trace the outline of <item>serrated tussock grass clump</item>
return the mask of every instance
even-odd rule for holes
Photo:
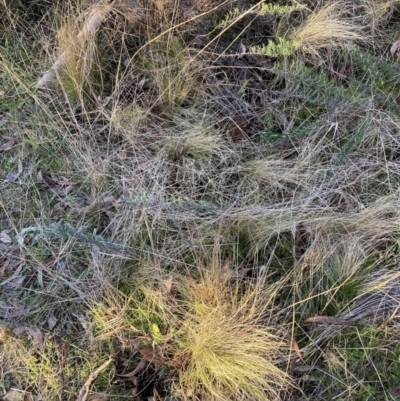
[[[350,6],[347,2],[338,1],[324,6],[310,14],[303,23],[296,28],[287,28],[287,32],[283,32],[283,24],[276,29],[275,35],[275,39],[269,41],[266,45],[260,46],[255,46],[251,48],[253,52],[271,57],[288,56],[293,55],[296,51],[300,51],[305,54],[316,55],[323,49],[330,49],[340,47],[347,43],[352,43],[366,39],[362,32],[361,26],[354,20],[345,17],[347,12],[350,11]]]
[[[187,368],[180,376],[180,386],[195,393],[198,388],[209,394],[211,399],[219,400],[234,394],[237,398],[250,400],[255,398],[265,400],[275,398],[280,390],[287,388],[289,381],[286,375],[274,365],[274,361],[285,349],[287,345],[278,336],[273,334],[268,327],[268,322],[263,322],[263,309],[268,307],[256,298],[264,295],[256,293],[262,289],[250,291],[239,298],[234,289],[223,283],[218,284],[215,277],[204,276],[199,283],[189,283],[187,291],[185,295],[188,311],[183,327],[185,331],[186,344],[177,352],[190,355]]]
[[[275,329],[271,330],[269,320],[271,311],[269,306],[275,291],[259,285],[242,288],[240,282],[234,278],[234,272],[226,265],[223,269],[202,271],[199,276],[193,278],[175,274],[169,276],[160,272],[153,272],[151,282],[146,277],[134,279],[132,283],[132,293],[123,307],[108,307],[109,313],[102,312],[103,307],[99,305],[94,306],[92,311],[96,329],[102,338],[119,337],[123,343],[129,343],[128,338],[136,337],[157,356],[155,360],[164,365],[176,376],[175,391],[186,399],[205,398],[209,400],[223,400],[229,398],[248,400],[267,400],[276,399],[280,391],[287,389],[291,386],[289,377],[275,365],[277,358],[287,354],[289,345]],[[119,317],[114,314],[113,309]]]
[[[166,134],[162,144],[162,152],[165,152],[167,156],[170,160],[184,162],[185,158],[198,162],[210,163],[216,160],[219,162],[223,161],[229,153],[229,150],[224,142],[222,137],[212,124],[212,120],[208,118],[207,114],[198,110],[192,110],[182,110],[179,114],[175,113],[173,120],[175,124],[174,130],[165,130]]]
[[[316,243],[303,255],[301,263],[305,263],[310,271],[308,277],[300,287],[303,292],[298,296],[304,300],[309,296],[309,304],[308,308],[306,307],[307,301],[299,307],[305,308],[309,311],[314,308],[313,313],[334,316],[347,311],[348,306],[359,294],[362,289],[365,280],[374,266],[374,259],[376,255],[373,251],[368,254],[361,244],[357,241],[357,237],[348,236],[348,240],[345,243],[342,238],[333,234]]]
[[[156,90],[156,101],[169,106],[181,105],[189,96],[193,96],[202,88],[197,85],[200,66],[193,56],[185,46],[180,38],[175,36],[170,36],[153,42],[140,52],[138,62],[141,67],[143,74],[148,77],[155,86]]]
[[[308,17],[306,21],[290,34],[290,38],[297,48],[309,53],[314,53],[323,48],[330,48],[340,46],[344,44],[359,41],[367,39],[362,34],[360,25],[351,20],[346,20],[345,16],[347,11],[350,11],[350,5],[345,2],[338,1],[327,5]]]

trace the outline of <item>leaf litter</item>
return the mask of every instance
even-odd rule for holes
[[[6,231],[1,231],[0,234],[0,242],[5,243],[7,244],[12,243],[12,239],[11,238]]]
[[[6,142],[1,145],[0,146],[0,151],[5,151],[11,149],[17,141],[17,139],[13,137],[14,138],[9,138]]]
[[[22,327],[18,327],[13,329],[13,331],[12,331],[15,336],[19,337],[25,334],[28,334],[31,338],[35,347],[40,350],[43,350],[45,346],[44,341],[44,337],[41,331],[36,327],[30,327],[24,326]]]

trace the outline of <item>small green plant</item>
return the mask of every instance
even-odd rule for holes
[[[359,120],[356,124],[355,130],[352,134],[341,147],[338,153],[333,161],[333,165],[337,166],[358,146],[359,146],[365,136],[367,131],[370,126],[371,120],[371,116],[367,113],[364,117]]]
[[[383,57],[378,57],[373,55],[368,51],[357,46],[347,49],[351,58],[353,73],[349,80],[354,85],[358,85],[361,91],[369,92],[373,94],[375,100],[382,107],[396,114],[398,108],[397,99],[400,94],[400,81],[398,77],[397,71],[390,62]]]
[[[295,4],[289,5],[282,5],[263,2],[262,4],[261,2],[259,9],[259,13],[262,15],[271,14],[275,15],[276,14],[281,14],[286,15],[291,13],[295,11],[300,11],[306,9],[306,6],[300,3],[294,2]]]
[[[241,13],[240,9],[236,7],[237,8],[235,8],[227,13],[224,17],[223,20],[216,25],[216,29],[223,30],[230,26],[234,20],[238,18],[239,17]]]
[[[283,72],[286,82],[286,87],[288,91],[303,96],[305,100],[313,104],[323,105],[327,108],[331,108],[341,106],[353,106],[358,108],[365,105],[368,95],[359,91],[357,85],[349,85],[346,87],[339,85],[332,79],[328,75],[325,71],[316,70],[303,64],[292,64],[287,73]]]
[[[250,51],[256,54],[264,55],[268,57],[290,56],[294,54],[297,48],[297,44],[290,40],[283,38],[278,38],[268,41],[267,45],[262,45],[254,46],[250,47]]]

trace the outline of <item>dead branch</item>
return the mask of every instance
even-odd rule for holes
[[[83,44],[86,41],[94,36],[99,25],[103,22],[113,9],[116,2],[115,0],[108,5],[99,7],[95,7],[91,12],[89,16],[82,29],[77,36],[78,41]],[[35,86],[36,89],[43,88],[47,86],[51,82],[52,82],[56,75],[63,67],[65,65],[68,58],[68,49],[59,56],[50,69],[45,72],[45,73],[40,79]]]
[[[78,396],[77,401],[85,401],[87,398],[89,391],[90,386],[92,382],[96,379],[98,375],[104,371],[111,363],[112,359],[107,360],[109,361],[104,362],[101,366],[91,373],[81,389]]]

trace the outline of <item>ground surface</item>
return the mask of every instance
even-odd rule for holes
[[[195,0],[102,1],[0,0],[0,398],[8,401],[99,400],[202,400],[394,400],[400,398],[400,271],[399,267],[400,215],[400,0],[319,1],[217,1]]]

